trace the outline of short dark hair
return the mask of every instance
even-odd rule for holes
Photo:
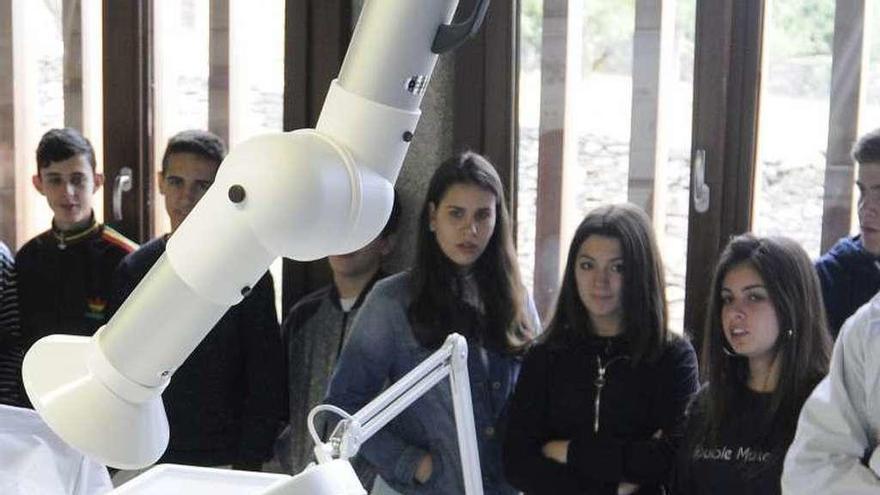
[[[36,150],[37,170],[48,167],[53,163],[63,161],[78,155],[85,155],[91,166],[94,173],[96,169],[96,161],[93,146],[78,130],[71,128],[56,128],[48,131],[42,136]]]
[[[851,152],[852,158],[860,164],[871,163],[880,163],[880,129],[876,129],[861,136],[853,147]]]
[[[226,145],[220,137],[213,133],[203,130],[186,130],[178,133],[171,137],[168,142],[165,149],[162,160],[162,167],[161,174],[164,176],[171,155],[177,153],[191,153],[210,161],[215,162],[218,166],[222,162],[226,155],[227,151]]]
[[[549,346],[576,346],[594,332],[588,312],[579,295],[575,274],[578,253],[583,243],[592,235],[612,238],[619,241],[624,264],[622,293],[623,333],[632,344],[630,351],[631,362],[634,366],[643,361],[654,362],[661,354],[671,336],[667,328],[668,314],[665,292],[665,278],[662,260],[650,219],[644,211],[635,205],[623,203],[601,206],[589,212],[577,228],[569,249],[561,287],[552,317],[543,336]]]
[[[401,206],[399,200],[399,195],[397,189],[394,187],[394,193],[392,209],[389,217],[384,227],[379,236],[379,238],[383,239],[395,234],[399,227],[401,211]]]

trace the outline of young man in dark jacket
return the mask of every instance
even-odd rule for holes
[[[400,212],[396,194],[391,215],[379,237],[366,246],[352,253],[328,258],[334,282],[302,298],[290,311],[284,321],[281,332],[287,360],[289,423],[276,444],[276,453],[283,469],[290,474],[300,473],[313,459],[313,442],[307,430],[307,417],[311,409],[323,401],[330,377],[358,310],[375,282],[384,276],[381,267],[383,259],[393,250]],[[355,466],[363,482],[371,483],[371,470],[361,460],[355,459]]]
[[[170,428],[169,447],[159,462],[206,466],[229,466],[240,469],[259,470],[271,454],[272,444],[283,419],[283,387],[278,378],[282,372],[282,358],[271,274],[266,273],[242,302],[230,309],[175,373],[163,397]],[[170,138],[159,175],[160,188],[171,223],[172,233],[152,240],[124,259],[116,273],[111,311],[115,311],[164,252],[167,240],[184,220],[210,186],[225,155],[225,145],[216,135],[203,131],[184,131]],[[210,240],[206,238],[206,249],[211,249]]]
[[[110,318],[107,309],[113,273],[122,258],[136,249],[137,245],[109,227],[97,221],[92,207],[96,193],[103,183],[103,176],[97,172],[94,152],[90,142],[74,129],[51,129],[43,135],[36,151],[37,173],[32,179],[33,185],[46,199],[53,213],[51,228],[26,243],[18,252],[15,260],[22,335],[22,351],[26,350],[41,337],[57,333],[90,336]]]
[[[870,299],[880,290],[880,215],[880,128],[863,136],[854,147],[852,153],[854,160],[859,164],[856,184],[859,190],[858,211],[860,231],[858,235],[841,239],[817,261],[816,266],[822,287],[824,300],[829,320],[829,328],[835,338],[845,320]]]

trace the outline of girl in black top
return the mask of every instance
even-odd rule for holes
[[[683,435],[685,408],[698,386],[696,358],[690,343],[668,332],[663,269],[649,219],[643,211],[631,205],[611,205],[591,211],[578,228],[571,245],[554,316],[540,341],[527,354],[510,408],[504,451],[505,476],[512,485],[529,494],[587,493],[592,494],[660,494],[671,470],[676,446]]]
[[[778,494],[784,455],[793,438],[800,408],[814,387],[827,372],[830,352],[830,341],[818,279],[807,255],[798,244],[788,238],[758,238],[751,235],[742,235],[731,240],[721,256],[713,280],[702,353],[703,372],[710,382],[698,395],[691,409],[686,438],[677,463],[674,492],[681,495],[700,494],[725,495]]]

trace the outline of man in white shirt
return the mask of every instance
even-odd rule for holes
[[[835,344],[829,375],[818,385],[802,408],[796,435],[785,460],[782,482],[783,493],[792,495],[817,494],[839,494],[856,495],[880,493],[880,451],[877,447],[880,430],[880,294],[877,294],[845,322]]]

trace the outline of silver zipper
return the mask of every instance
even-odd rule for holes
[[[600,410],[602,390],[606,383],[605,374],[610,365],[619,360],[623,359],[623,356],[618,356],[612,359],[606,364],[603,367],[601,356],[597,355],[597,376],[594,381],[594,385],[596,388],[596,392],[594,402],[594,434],[598,434],[600,426]]]

